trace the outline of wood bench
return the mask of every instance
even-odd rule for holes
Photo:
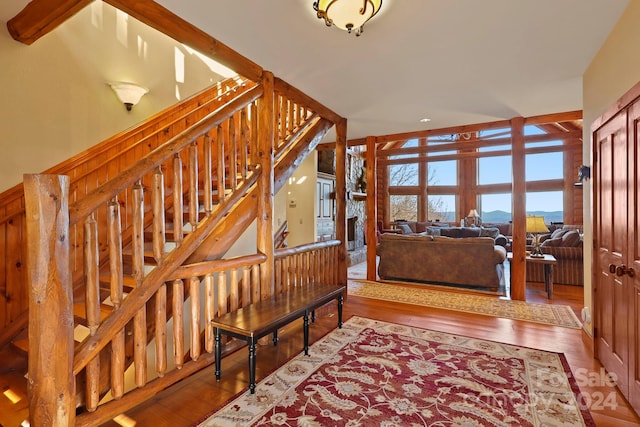
[[[308,356],[309,338],[309,314],[313,315],[315,309],[335,299],[338,301],[338,327],[342,328],[342,307],[346,286],[320,284],[297,287],[283,293],[225,314],[212,320],[215,336],[215,376],[219,381],[221,373],[221,335],[224,334],[247,341],[249,353],[248,357],[249,365],[250,391],[252,395],[255,391],[256,345],[259,339],[271,333],[273,334],[273,344],[278,344],[277,330],[300,317],[304,319],[303,331],[304,335],[304,353]]]

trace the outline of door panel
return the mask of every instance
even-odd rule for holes
[[[629,195],[628,200],[628,238],[627,263],[634,270],[632,275],[627,274],[627,280],[629,288],[628,326],[629,330],[629,393],[627,398],[636,411],[640,411],[640,241],[639,237],[640,219],[638,212],[640,202],[637,193],[640,188],[640,174],[637,169],[640,165],[640,151],[638,147],[640,132],[640,101],[636,101],[627,111],[629,133],[627,136],[629,141],[628,148],[629,165],[628,178]]]
[[[594,136],[594,147],[597,151],[597,160],[594,173],[597,178],[594,197],[596,218],[595,251],[598,255],[595,260],[596,283],[594,283],[594,299],[596,300],[595,323],[597,334],[595,342],[597,356],[609,372],[613,372],[618,379],[618,386],[624,395],[628,395],[628,324],[627,307],[629,303],[628,294],[625,287],[625,276],[617,276],[614,270],[624,264],[623,255],[628,244],[627,226],[627,178],[628,166],[626,125],[626,112],[619,114],[598,130]],[[614,272],[609,271],[612,265]]]

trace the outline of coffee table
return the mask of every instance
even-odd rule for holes
[[[542,264],[544,269],[544,278],[545,290],[547,293],[547,298],[552,300],[553,296],[553,267],[557,262],[556,258],[552,255],[546,254],[542,257],[533,257],[528,254],[525,259],[525,263]],[[513,252],[507,252],[507,259],[509,262],[511,267],[513,256]]]

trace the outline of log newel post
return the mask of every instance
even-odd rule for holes
[[[258,251],[266,255],[268,260],[261,268],[261,299],[274,294],[275,288],[274,273],[274,249],[272,215],[272,210],[274,202],[274,170],[273,147],[275,143],[274,138],[274,101],[275,97],[274,86],[274,77],[272,73],[264,72],[263,79],[264,94],[259,104],[258,139],[258,155],[261,168],[261,175],[258,180],[257,247]]]
[[[29,285],[29,340],[28,381],[31,425],[64,426],[75,426],[75,381],[73,373],[73,300],[69,253],[69,213],[68,204],[69,178],[65,176],[25,174],[24,181],[27,239],[27,277]]]
[[[342,242],[340,246],[337,250],[337,263],[336,268],[338,284],[347,286],[347,234],[346,230],[347,226],[347,196],[346,192],[347,160],[347,120],[343,118],[340,122],[336,123],[336,145],[335,149],[336,167],[336,186],[335,190],[336,212],[336,238]]]
[[[512,216],[513,220],[512,233],[512,245],[513,257],[511,263],[511,298],[515,300],[526,300],[526,267],[525,263],[526,251],[526,229],[525,225],[526,209],[525,147],[524,134],[525,120],[521,117],[517,117],[511,120],[512,144],[512,180],[513,184],[512,195]]]
[[[366,140],[366,157],[367,167],[366,171],[367,187],[366,211],[367,221],[366,229],[367,251],[367,279],[375,281],[377,276],[376,267],[376,247],[377,239],[376,232],[378,216],[377,213],[377,184],[376,180],[377,172],[377,146],[375,137],[369,136]]]

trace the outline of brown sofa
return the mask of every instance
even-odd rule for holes
[[[404,235],[387,233],[381,235],[377,251],[379,258],[378,273],[381,279],[392,279],[441,284],[452,284],[496,290],[505,284],[503,263],[506,258],[506,251],[503,247],[496,245],[493,238],[487,237],[453,238],[420,234]]]

